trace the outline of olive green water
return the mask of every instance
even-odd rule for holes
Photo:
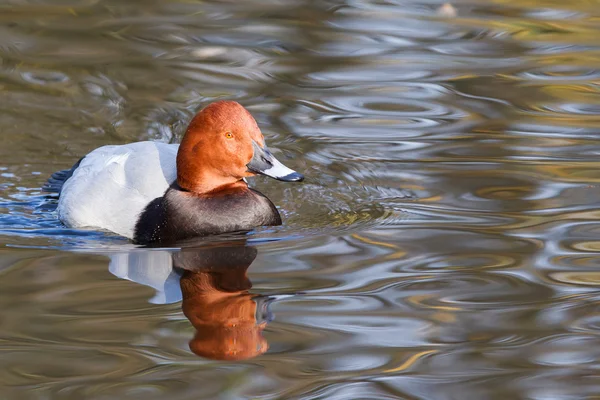
[[[4,0],[0,14],[0,399],[569,399],[600,398],[600,5],[598,1],[513,0],[461,1],[445,7],[438,1],[200,1]],[[308,177],[303,184],[289,184],[258,178],[252,183],[279,206],[285,225],[252,233],[246,243],[194,244],[182,251],[137,249],[123,239],[104,233],[63,228],[56,220],[56,201],[39,190],[51,172],[70,167],[77,159],[98,146],[148,139],[177,142],[193,112],[215,99],[237,99],[254,114],[277,158]]]

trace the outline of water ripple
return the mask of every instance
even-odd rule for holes
[[[548,0],[457,2],[352,0],[340,3],[272,0],[239,2],[159,2],[130,5],[90,0],[60,4],[12,2],[0,17],[0,104],[3,144],[0,149],[0,302],[3,311],[0,347],[4,368],[0,375],[8,398],[126,398],[289,398],[566,399],[594,397],[600,390],[593,377],[597,374],[600,229],[598,169],[598,48],[597,3],[585,0],[561,4]],[[177,143],[192,115],[209,101],[235,99],[252,111],[278,158],[308,176],[304,183],[292,186],[257,177],[251,183],[279,205],[284,225],[258,229],[247,237],[247,245],[256,248],[255,260],[244,268],[173,269],[175,249],[142,249],[108,233],[63,228],[56,218],[56,200],[39,191],[46,178],[98,146],[148,139]]]

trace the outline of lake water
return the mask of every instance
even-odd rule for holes
[[[0,387],[3,399],[462,399],[592,399],[600,393],[600,12],[597,1],[470,0],[444,5],[439,1],[382,0],[314,1],[305,0],[227,1],[6,0],[0,9]],[[236,99],[253,112],[277,158],[308,177],[302,184],[289,184],[256,177],[252,183],[280,207],[284,226],[258,229],[246,238],[193,243],[183,249],[141,249],[110,233],[67,229],[56,220],[56,200],[39,189],[52,172],[66,168],[97,146],[150,139],[176,143],[195,111],[216,99]]]

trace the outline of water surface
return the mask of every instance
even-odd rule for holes
[[[594,398],[600,391],[600,319],[598,312],[600,277],[600,162],[600,79],[599,10],[596,1],[508,0],[459,1],[448,7],[437,1],[128,1],[9,1],[0,7],[0,293],[0,386],[6,399],[561,399]],[[39,189],[51,173],[69,166],[95,147],[145,139],[177,142],[194,112],[218,98],[239,101],[254,114],[277,158],[308,177],[303,184],[286,184],[257,177],[252,184],[278,204],[285,225],[259,229],[245,239],[229,238],[223,243],[194,243],[182,251],[140,249],[109,233],[63,228],[55,217],[56,200]]]

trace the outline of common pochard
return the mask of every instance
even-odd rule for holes
[[[261,174],[283,181],[302,181],[303,176],[280,163],[269,151],[256,121],[244,107],[234,101],[219,101],[206,106],[190,122],[180,145],[148,141],[119,145],[104,146],[90,152],[69,170],[56,172],[45,187],[60,193],[57,210],[60,221],[70,228],[98,228],[114,232],[141,244],[176,242],[187,238],[238,231],[248,231],[259,226],[281,225],[281,217],[272,202],[264,195],[248,186],[244,178]]]

